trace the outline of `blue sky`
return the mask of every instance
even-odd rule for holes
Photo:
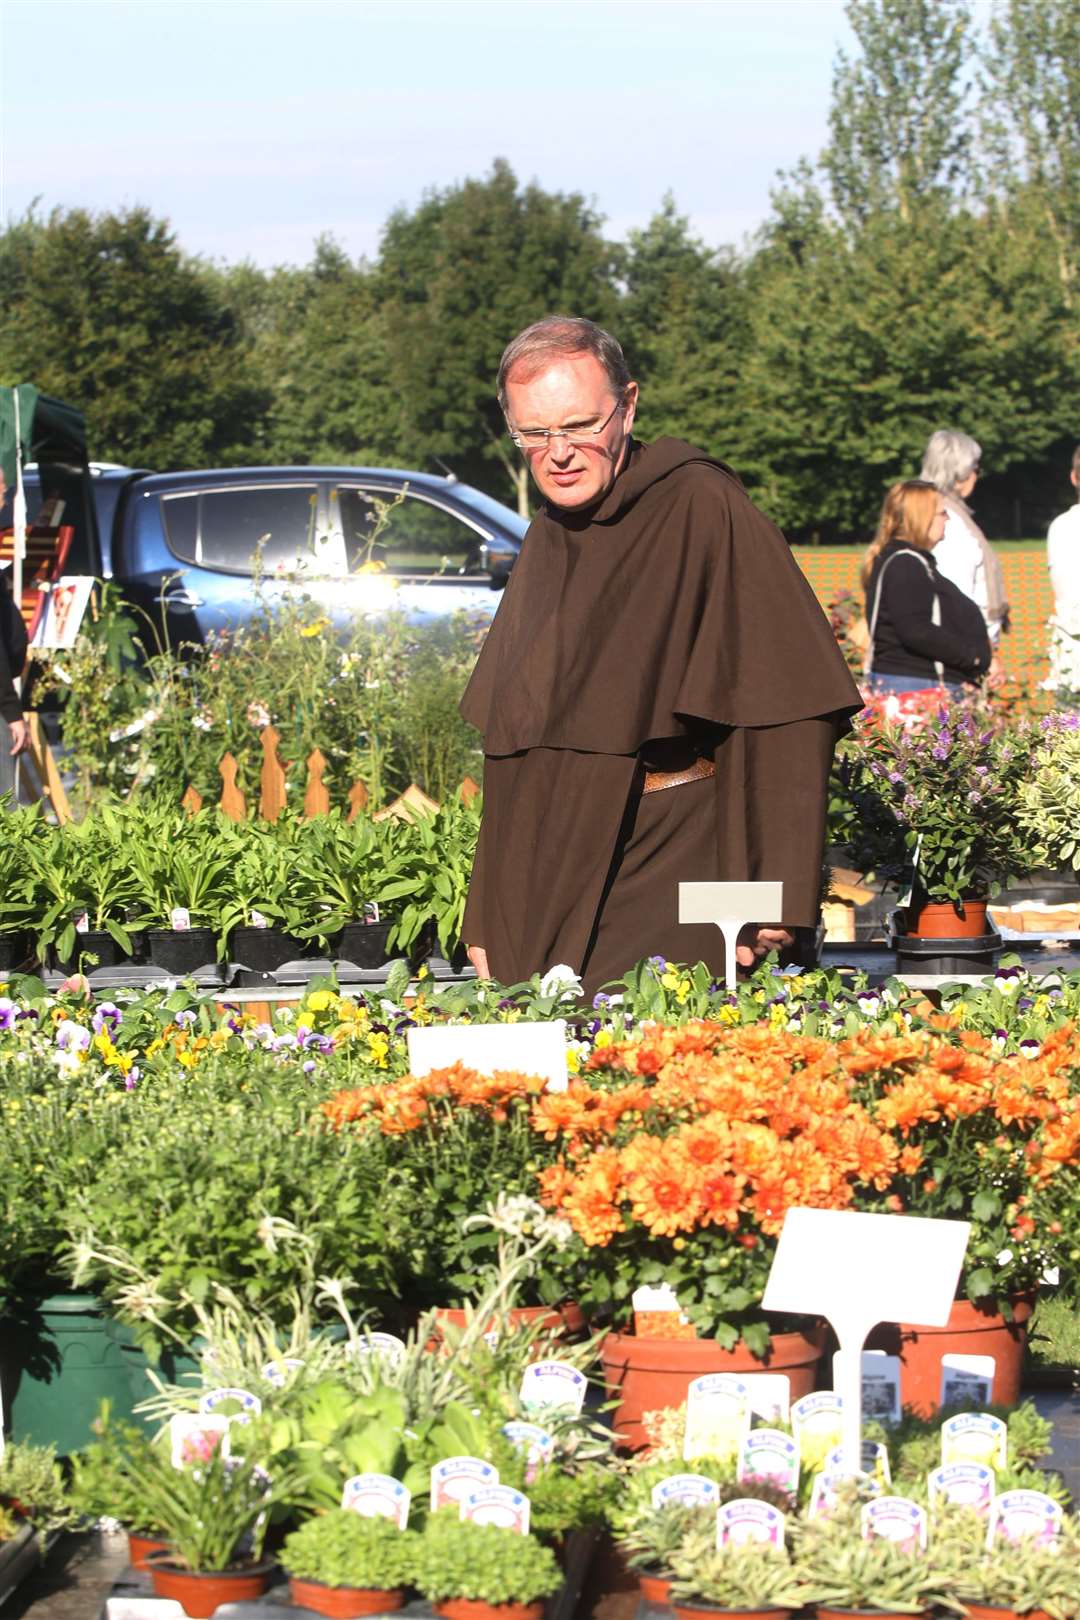
[[[330,231],[353,256],[377,251],[380,227],[393,207],[415,205],[428,188],[487,173],[495,156],[506,156],[520,179],[586,194],[606,217],[612,237],[647,221],[668,189],[707,242],[737,244],[764,219],[775,173],[824,142],[832,65],[838,44],[851,45],[841,0],[459,0],[15,0],[0,0],[0,218],[20,216],[37,196],[43,208],[80,206],[99,211],[140,203],[169,218],[185,250],[232,262],[248,258],[261,265],[308,262],[316,235]]]

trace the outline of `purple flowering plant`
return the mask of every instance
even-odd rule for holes
[[[915,726],[896,723],[865,710],[856,720],[854,730],[838,751],[830,810],[830,835],[860,872],[872,874],[900,891],[912,884],[931,903],[995,896],[1009,877],[1022,875],[1041,864],[1035,842],[1021,827],[1016,817],[1022,789],[1030,777],[1039,728],[1023,721],[1008,727],[995,723],[970,703],[943,701]]]

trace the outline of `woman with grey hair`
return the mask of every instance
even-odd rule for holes
[[[992,649],[996,650],[1000,633],[1009,628],[1009,609],[1000,562],[975,520],[967,502],[975,486],[980,471],[981,447],[975,439],[956,430],[938,430],[930,437],[924,456],[920,477],[936,486],[943,496],[947,514],[944,537],[935,550],[934,558],[938,571],[977,603],[984,618]]]

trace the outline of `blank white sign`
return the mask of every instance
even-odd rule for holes
[[[544,1078],[550,1091],[566,1090],[568,1082],[566,1051],[566,1025],[564,1020],[507,1024],[441,1025],[408,1028],[406,1034],[411,1073],[421,1075],[459,1063],[486,1076],[501,1071],[514,1071]]]

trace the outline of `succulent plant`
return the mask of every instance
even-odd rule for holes
[[[555,1593],[563,1582],[553,1551],[531,1536],[493,1526],[460,1520],[453,1509],[433,1513],[419,1541],[415,1585],[432,1603],[456,1597],[480,1600],[493,1605],[505,1603],[531,1603]]]
[[[384,1517],[366,1518],[351,1510],[338,1508],[311,1518],[286,1538],[279,1560],[290,1575],[334,1587],[392,1590],[414,1583],[419,1536],[414,1531],[400,1530],[394,1522]]]
[[[692,1605],[696,1602],[729,1609],[784,1609],[796,1611],[821,1599],[822,1591],[793,1565],[784,1549],[756,1543],[748,1543],[712,1551],[703,1556],[688,1551],[676,1557],[672,1564],[672,1599],[675,1603]]]

